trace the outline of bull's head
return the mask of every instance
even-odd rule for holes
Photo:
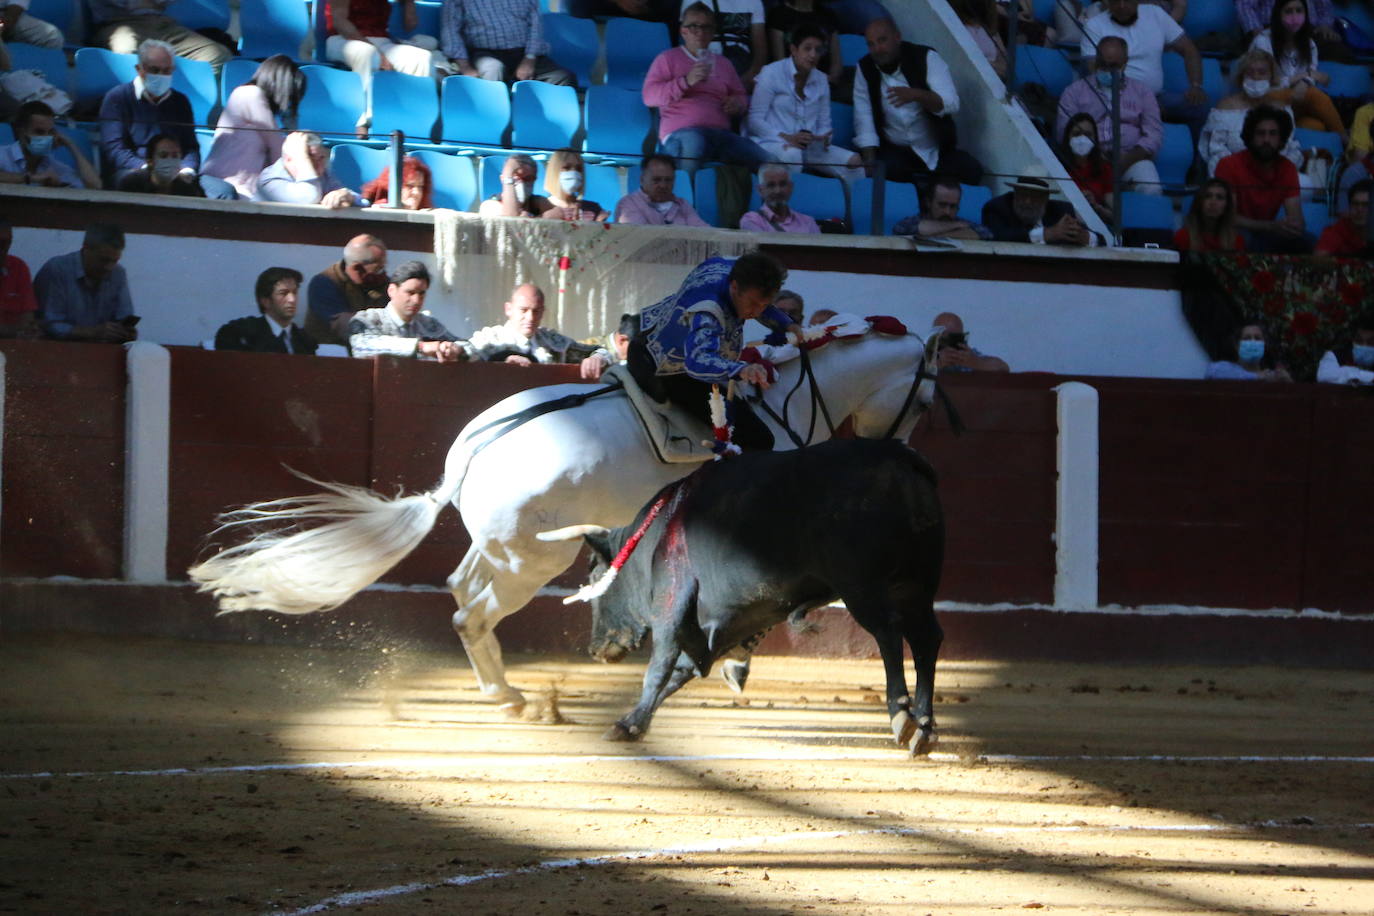
[[[646,623],[634,613],[636,589],[625,583],[612,590],[611,586],[619,577],[609,570],[614,557],[624,539],[623,533],[594,525],[577,525],[536,534],[536,538],[544,541],[566,541],[581,538],[592,551],[588,571],[590,583],[563,600],[565,604],[588,600],[592,606],[592,630],[589,651],[594,658],[607,662],[618,661],[640,644],[647,629]],[[647,607],[648,592],[639,596]]]

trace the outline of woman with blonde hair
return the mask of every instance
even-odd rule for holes
[[[1176,249],[1182,252],[1225,252],[1245,250],[1244,240],[1235,225],[1235,197],[1230,185],[1225,180],[1210,178],[1201,185],[1195,195],[1183,225],[1176,233],[1174,239]]]
[[[582,194],[585,184],[585,168],[581,154],[569,148],[564,148],[554,152],[546,164],[544,184],[551,205],[541,216],[546,219],[558,219],[566,221],[594,221],[603,222],[608,219],[610,214],[596,202],[583,199]]]

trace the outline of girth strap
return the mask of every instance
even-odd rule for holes
[[[514,414],[487,423],[467,435],[465,439],[470,440],[479,434],[495,426],[506,425],[474,448],[470,454],[475,455],[491,443],[527,422],[549,413],[582,405],[591,399],[609,393],[622,390],[622,384],[618,381],[590,392],[574,394],[536,404]]]

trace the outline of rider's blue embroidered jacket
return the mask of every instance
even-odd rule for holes
[[[739,359],[745,321],[737,315],[729,293],[729,275],[734,263],[732,259],[710,258],[691,271],[677,292],[644,310],[641,317],[641,327],[646,336],[646,345],[656,364],[658,375],[686,374],[701,381],[723,382],[733,377],[747,364]],[[787,328],[792,322],[788,316],[770,305],[758,320],[779,330]]]

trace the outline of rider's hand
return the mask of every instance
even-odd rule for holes
[[[752,363],[745,366],[735,377],[741,381],[754,384],[764,391],[771,386],[768,370],[762,365]]]
[[[585,380],[592,381],[599,380],[602,374],[607,367],[607,362],[598,356],[588,356],[581,361],[580,366],[580,377]]]

